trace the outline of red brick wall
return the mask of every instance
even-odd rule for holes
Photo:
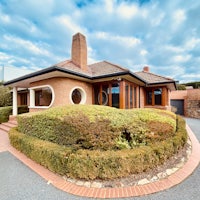
[[[180,99],[184,100],[184,113],[186,117],[200,118],[200,89],[188,89],[190,90],[185,90],[173,91],[171,92],[170,99],[176,100]]]
[[[185,99],[185,115],[188,117],[199,118],[200,120],[200,89],[194,89],[190,90],[186,90],[188,91],[187,97]]]
[[[52,79],[48,79],[32,83],[31,86],[32,87],[46,85],[50,85],[53,89],[55,93],[55,99],[53,105],[52,105],[53,107],[58,106],[72,104],[70,98],[71,100],[70,93],[74,87],[82,87],[86,94],[86,103],[84,104],[92,104],[92,86],[91,84],[76,80],[67,78],[50,78]]]
[[[178,100],[185,99],[186,95],[187,97],[187,91],[189,90],[178,90],[176,91],[172,91],[170,94],[170,99],[176,100],[177,98],[177,100],[180,99]]]

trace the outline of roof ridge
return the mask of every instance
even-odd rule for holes
[[[73,61],[70,59],[68,60],[64,60],[60,62],[53,65],[52,66],[62,65],[63,64],[61,63],[66,64],[66,61],[68,63]]]
[[[97,62],[87,65],[89,67],[93,65],[95,65],[99,63],[102,63],[104,61],[97,61]]]
[[[91,66],[101,63],[107,63],[114,66],[119,68],[123,70],[130,71],[129,69],[116,64],[110,62],[105,60],[102,60],[104,61],[100,61],[89,65],[87,66]]]
[[[130,71],[129,69],[121,66],[108,61],[104,61],[106,60],[102,61],[105,62],[109,64],[113,65],[123,70]]]

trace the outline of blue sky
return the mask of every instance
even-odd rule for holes
[[[200,1],[194,0],[131,0],[88,0],[84,1],[78,0],[42,0],[38,1],[34,0],[0,0],[0,66],[13,67],[20,70],[11,70],[7,76],[19,76],[23,73],[37,70],[45,68],[71,57],[71,45],[72,35],[78,32],[82,33],[87,37],[88,51],[88,60],[90,64],[99,61],[106,60],[130,69],[134,72],[142,70],[143,66],[149,65],[150,72],[173,78],[181,82],[200,81]]]

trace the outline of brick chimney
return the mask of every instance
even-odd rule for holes
[[[150,70],[149,66],[144,66],[143,68],[143,72],[150,72]]]
[[[88,70],[87,65],[87,47],[86,40],[85,36],[80,33],[78,33],[73,36],[72,45],[71,54],[73,63],[79,66],[82,70],[86,71]]]

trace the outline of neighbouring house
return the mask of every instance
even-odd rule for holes
[[[78,33],[73,36],[71,54],[71,59],[64,61],[42,70],[9,81],[4,84],[13,88],[13,116],[17,115],[17,105],[28,105],[30,112],[41,110],[57,106],[71,104],[95,104],[109,106],[124,109],[151,107],[170,110],[170,92],[176,89],[176,85],[174,80],[151,73],[149,67],[145,66],[142,71],[134,73],[128,69],[122,67],[118,65],[105,61],[87,65],[87,46],[85,36],[80,33]]]
[[[171,106],[175,107],[176,109],[176,113],[187,117],[198,118],[200,119],[200,89],[192,89],[191,87],[187,87],[187,89],[186,90],[182,90],[172,91],[170,96],[171,100]]]

